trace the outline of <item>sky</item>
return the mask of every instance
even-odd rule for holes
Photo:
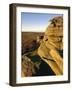
[[[29,31],[36,32],[36,31],[39,32],[44,32],[49,23],[49,21],[53,18],[57,16],[62,16],[62,14],[55,14],[41,13],[32,13],[22,12],[21,15],[21,23],[22,27],[21,25],[22,31],[29,32]]]

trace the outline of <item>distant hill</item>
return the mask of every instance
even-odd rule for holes
[[[33,46],[31,45],[35,43],[36,46],[37,42],[36,44],[37,40],[37,37],[42,36],[45,34],[41,32],[23,32],[21,33],[22,35],[21,36],[22,40],[21,38],[22,42],[21,40],[22,45],[21,43],[22,47],[22,52],[24,55],[24,51],[25,52],[30,48]]]

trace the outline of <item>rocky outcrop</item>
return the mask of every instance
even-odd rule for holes
[[[63,17],[57,17],[53,18],[50,22],[50,23],[46,29],[44,36],[44,37],[41,42],[40,47],[38,49],[38,54],[42,59],[43,60],[48,64],[55,73],[57,75],[62,75],[63,73],[63,57],[61,57],[60,52],[57,50],[63,51]]]
[[[63,17],[57,17],[53,18],[51,21],[50,19],[50,23],[46,29],[45,34],[49,36],[53,36],[51,35],[56,36],[63,36]]]
[[[36,62],[33,62],[30,58],[25,55],[22,56],[22,60],[21,65],[22,66],[21,70],[22,68],[21,72],[22,70],[21,75],[22,77],[26,77],[31,76],[36,73],[36,68],[38,71],[40,63]]]
[[[49,42],[51,45],[54,45],[52,46],[61,50],[63,49],[63,17],[56,17],[52,19],[50,25],[48,25],[48,27],[46,29],[45,34],[43,40],[46,44],[47,48],[49,46],[47,46]],[[55,24],[55,25],[54,26],[54,24]]]

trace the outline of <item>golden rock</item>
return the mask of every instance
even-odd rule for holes
[[[56,75],[62,75],[63,73],[63,57],[60,56],[60,52],[56,51],[59,50],[63,51],[63,17],[62,16],[60,17],[61,16],[53,18],[50,22],[51,22],[46,29],[43,40],[42,41],[39,48],[38,49],[38,54],[42,59],[44,61],[49,65]]]

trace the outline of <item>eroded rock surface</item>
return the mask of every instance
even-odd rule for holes
[[[55,73],[57,75],[62,75],[63,73],[63,57],[61,57],[60,53],[62,53],[58,51],[62,51],[63,53],[63,17],[56,17],[54,18],[50,21],[50,23],[46,29],[43,40],[41,43],[39,48],[38,49],[38,54],[42,59],[43,60],[48,64]]]

